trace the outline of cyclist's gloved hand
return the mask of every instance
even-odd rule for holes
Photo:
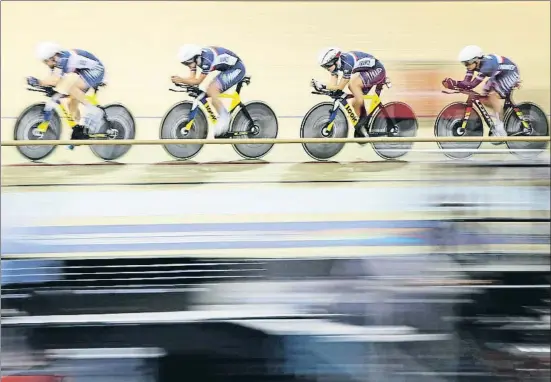
[[[26,78],[28,85],[34,87],[38,87],[39,85],[39,80],[37,78],[29,76],[29,77]]]
[[[445,78],[442,82],[442,84],[445,88],[452,89],[456,88],[457,86],[457,81],[454,80],[450,78]]]
[[[315,90],[320,91],[326,88],[326,86],[320,82],[314,79],[311,80],[311,85],[313,86]]]

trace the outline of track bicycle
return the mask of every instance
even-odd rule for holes
[[[218,118],[207,94],[198,87],[189,85],[176,85],[179,89],[168,89],[174,92],[184,92],[193,97],[193,101],[186,100],[179,102],[172,107],[163,118],[160,129],[160,139],[167,139],[194,139],[207,139],[209,124],[215,124]],[[222,138],[228,138],[245,140],[249,138],[276,138],[278,133],[278,122],[276,114],[264,101],[251,101],[243,104],[240,97],[241,90],[244,84],[250,84],[250,77],[244,77],[236,86],[235,91],[231,93],[221,93],[218,97],[232,100],[229,107],[230,117],[229,131]],[[266,155],[272,148],[274,144],[257,144],[237,143],[232,145],[236,152],[245,159],[258,159]],[[197,155],[202,148],[204,144],[167,144],[162,146],[173,157],[182,160],[189,159]]]
[[[24,109],[17,119],[14,128],[14,140],[60,140],[62,127],[61,114],[69,127],[73,128],[78,125],[65,105],[61,101],[69,96],[57,92],[53,87],[37,86],[33,87],[29,86],[26,90],[42,93],[51,99],[56,105],[50,121],[46,122],[43,115],[46,103],[42,102],[33,104]],[[93,93],[86,95],[89,101],[104,111],[100,128],[97,134],[87,134],[88,139],[103,140],[118,139],[122,140],[135,139],[135,119],[129,110],[121,104],[117,103],[102,105],[98,104],[97,95],[99,88],[106,85],[102,83],[91,89]],[[90,149],[97,157],[108,161],[118,159],[129,151],[132,145],[89,145]],[[29,160],[34,161],[42,160],[55,151],[57,145],[33,145],[28,146],[17,146],[18,151]]]
[[[493,135],[495,124],[480,99],[485,96],[475,91],[457,88],[449,91],[445,90],[441,91],[446,94],[464,94],[468,96],[467,102],[452,102],[444,108],[437,117],[434,126],[434,133],[436,137],[449,136],[457,137],[468,136],[483,137],[484,131],[482,117],[489,129],[489,136]],[[508,136],[549,136],[549,122],[543,110],[537,105],[531,102],[515,103],[512,98],[512,92],[505,98],[504,109],[504,127]],[[483,142],[437,142],[440,148],[446,150],[444,154],[451,159],[466,159],[472,156]],[[530,158],[538,155],[547,148],[549,142],[529,142],[511,141],[506,143],[511,153],[524,158]],[[463,149],[459,152],[454,152],[453,149]],[[516,151],[527,149],[531,151]]]
[[[341,91],[322,90],[312,92],[312,94],[330,96],[334,102],[321,102],[310,109],[303,119],[300,130],[300,138],[348,138],[349,122],[356,131],[361,120],[347,100],[353,98],[352,94]],[[374,95],[364,95],[364,101],[370,101],[369,107],[366,106],[367,116],[365,124],[369,137],[415,137],[418,129],[418,121],[411,107],[402,102],[390,102],[383,105],[380,99],[380,95],[384,86],[390,88],[392,84],[387,77],[384,83],[376,85]],[[328,160],[338,154],[344,148],[344,143],[304,143],[303,148],[310,157],[319,161]],[[372,144],[374,150],[382,159],[396,159],[408,153],[412,146],[413,142],[398,142],[394,143],[378,142]]]

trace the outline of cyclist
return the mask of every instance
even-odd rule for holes
[[[48,86],[55,87],[57,92],[70,96],[68,107],[75,120],[80,120],[79,125],[74,127],[71,139],[88,139],[88,134],[96,134],[101,126],[100,122],[103,116],[103,111],[88,100],[85,94],[90,88],[98,85],[103,81],[105,73],[105,67],[97,57],[87,51],[79,49],[66,50],[56,43],[52,42],[40,42],[35,49],[36,57],[48,66],[52,71],[50,76],[41,80],[34,77],[27,77],[27,83],[31,86]],[[46,123],[39,125],[38,129],[42,132],[46,131],[55,106],[54,102],[47,104],[44,110],[44,119]],[[79,102],[85,106],[85,115],[81,119],[79,108]],[[83,132],[85,127],[88,129],[87,133]]]
[[[458,60],[464,64],[467,70],[465,77],[462,81],[457,81],[450,78],[444,79],[443,86],[452,89],[457,88],[469,90],[477,86],[487,77],[489,77],[483,88],[482,94],[486,97],[481,98],[482,103],[494,110],[495,122],[495,130],[490,133],[497,136],[507,136],[503,123],[503,117],[504,99],[520,83],[520,77],[517,65],[508,58],[493,54],[485,55],[480,47],[474,45],[470,45],[463,48],[458,55]],[[479,73],[474,77],[475,72]]]
[[[212,103],[218,113],[218,119],[215,125],[215,138],[223,137],[227,132],[229,127],[230,117],[229,113],[218,96],[229,89],[234,86],[244,78],[246,73],[246,69],[241,59],[233,52],[225,48],[210,46],[203,47],[198,45],[186,44],[179,48],[177,56],[179,62],[188,67],[192,73],[187,77],[172,76],[171,81],[176,84],[198,85],[202,83],[208,74],[214,71],[220,72],[208,86],[206,90],[207,95],[211,98]],[[201,69],[201,73],[197,76],[197,68]]]
[[[322,49],[318,57],[318,64],[323,68],[329,71],[331,75],[330,82],[326,85],[312,78],[311,84],[317,90],[327,89],[330,90],[343,90],[348,84],[348,88],[354,96],[352,105],[356,113],[360,117],[355,126],[355,137],[369,137],[365,125],[367,118],[367,112],[365,108],[363,96],[367,94],[373,86],[384,83],[386,76],[386,71],[382,63],[376,58],[370,54],[359,51],[342,52],[338,47],[330,47]],[[338,80],[339,72],[342,72],[342,79]]]

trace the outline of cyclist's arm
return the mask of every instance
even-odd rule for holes
[[[484,79],[486,76],[484,73],[480,72],[478,74],[474,79],[472,78],[474,74],[472,71],[467,71],[467,73],[464,80],[457,82],[457,86],[464,89],[472,89],[479,85]]]
[[[48,77],[39,80],[39,85],[45,87],[55,87],[61,78],[60,74],[53,71],[52,71],[50,75]]]
[[[351,76],[351,70],[349,70],[346,66],[343,71],[343,73],[342,77],[339,82],[338,77],[338,73],[335,69],[335,72],[331,73],[332,77],[330,82],[327,86],[327,89],[332,91],[337,90],[343,90],[350,80]]]
[[[327,88],[333,87],[337,85],[338,81],[338,74],[336,73],[331,73],[330,79],[327,85]]]
[[[330,90],[334,91],[335,90],[343,90],[349,82],[350,80],[350,78],[344,78],[344,77],[339,81],[337,81],[336,76],[334,81],[332,77],[332,81],[327,85],[327,89]],[[330,83],[333,82],[335,83]]]
[[[174,80],[175,83],[180,84],[193,85],[197,85],[201,84],[203,80],[207,77],[208,74],[204,73],[200,73],[198,77],[196,74],[196,71],[192,71],[191,75],[188,77],[176,77]]]
[[[208,74],[202,73],[200,73],[197,77],[196,72],[192,72],[192,74],[191,76],[186,78],[182,78],[182,83],[190,85],[197,85],[201,84],[203,80],[207,77]]]

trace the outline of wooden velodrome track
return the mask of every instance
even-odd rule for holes
[[[2,148],[2,257],[153,256],[184,254],[199,256],[335,256],[424,252],[432,249],[418,237],[424,220],[444,215],[438,208],[425,206],[453,193],[451,199],[494,203],[491,214],[516,217],[549,212],[549,199],[529,199],[539,188],[529,186],[528,173],[506,169],[493,169],[477,172],[443,169],[427,163],[446,159],[441,153],[409,153],[402,161],[386,162],[377,157],[370,146],[348,145],[335,159],[339,163],[312,163],[300,145],[276,145],[264,160],[244,163],[230,146],[206,146],[194,160],[177,165],[160,146],[136,146],[117,164],[104,165],[84,146],[72,152],[61,146],[46,162],[51,165],[13,166],[27,163],[13,147]],[[383,102],[398,100],[411,104],[418,114],[436,115],[438,107],[424,113],[424,97],[435,98],[438,104],[457,100],[452,96],[435,96],[442,78],[464,75],[464,69],[453,60],[463,45],[476,43],[493,52],[513,57],[523,72],[523,89],[517,100],[531,100],[541,105],[549,105],[549,2],[534,2],[520,8],[516,2],[480,2],[475,5],[479,14],[493,14],[505,25],[517,25],[519,20],[529,20],[533,28],[505,28],[496,40],[493,23],[486,23],[459,31],[456,24],[447,22],[449,15],[472,13],[473,2],[346,2],[308,1],[104,2],[100,8],[92,2],[1,2],[2,54],[2,140],[12,139],[14,118],[31,103],[45,101],[43,97],[25,90],[24,76],[46,74],[46,67],[32,57],[34,45],[46,37],[41,23],[28,23],[28,14],[45,14],[64,20],[62,29],[51,28],[47,37],[69,47],[82,47],[98,55],[108,68],[108,87],[100,93],[101,103],[122,102],[138,116],[151,116],[137,119],[137,139],[157,139],[160,116],[181,97],[167,90],[171,74],[186,75],[173,55],[182,43],[211,44],[230,48],[242,57],[253,80],[243,93],[243,100],[264,99],[280,117],[279,137],[298,137],[301,117],[315,103],[326,100],[310,94],[308,84],[311,78],[325,79],[327,75],[314,60],[322,46],[340,44],[347,50],[365,50],[383,59],[394,87],[383,92]],[[327,28],[326,20],[346,10],[349,25],[364,25],[368,14],[370,31],[345,28],[336,35],[334,28]],[[525,249],[538,243],[511,242],[494,244],[499,248]],[[82,27],[82,15],[101,24],[93,33]],[[479,155],[473,159],[516,160],[511,154]],[[419,135],[432,135],[432,120],[424,123]],[[415,149],[438,149],[435,144],[415,144]],[[208,17],[210,28],[205,28],[206,17],[188,17],[198,11]],[[539,41],[538,49],[528,49],[525,41]],[[194,39],[200,29],[200,41]],[[124,28],[117,27],[124,18]]]
[[[229,146],[207,145],[193,161],[181,162],[172,160],[160,146],[136,146],[118,163],[107,164],[98,160],[84,145],[72,151],[62,146],[42,164],[30,164],[12,147],[2,148],[2,217],[4,258],[24,257],[153,256],[169,255],[261,257],[272,256],[344,256],[370,254],[405,254],[431,251],[430,246],[418,236],[427,227],[423,220],[441,217],[449,213],[429,205],[443,199],[461,201],[491,202],[495,205],[485,215],[510,217],[549,216],[549,199],[532,199],[532,205],[525,204],[526,194],[549,184],[549,180],[535,181],[529,173],[515,172],[506,168],[477,171],[438,166],[446,159],[434,143],[418,143],[414,150],[427,149],[435,152],[411,152],[399,161],[385,161],[377,157],[370,146],[346,145],[334,162],[322,163],[312,161],[299,145],[276,145],[263,161],[243,161]],[[503,250],[549,250],[549,243],[505,242],[497,240],[488,247]],[[297,137],[296,121],[287,120],[280,127],[280,137]],[[147,132],[155,131],[158,121],[140,121],[140,139],[152,138]],[[480,154],[474,161],[486,160],[517,161],[511,154]],[[431,129],[424,125],[420,135],[430,135]],[[477,243],[464,245],[476,249]],[[548,151],[541,158],[549,158]]]

